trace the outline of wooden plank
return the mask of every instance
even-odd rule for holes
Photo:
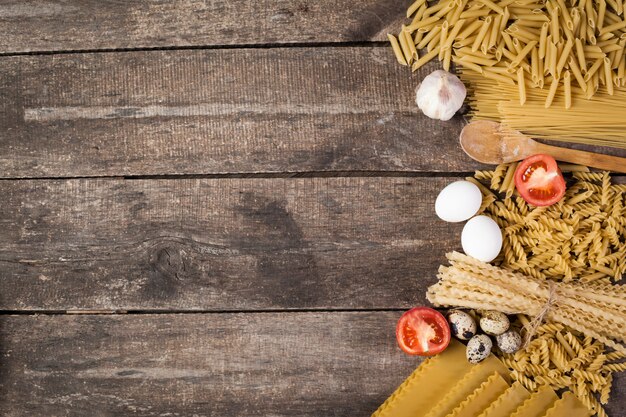
[[[277,0],[241,1],[174,0],[168,1],[140,0],[131,1],[103,0],[60,1],[56,0],[4,0],[0,5],[0,51],[5,52],[49,51],[202,46],[339,42],[356,42],[384,40],[388,30],[398,31],[409,2],[394,2],[378,0],[365,0],[357,3],[347,0],[329,1]]]
[[[412,75],[408,69],[397,65],[390,48],[313,48],[130,52],[122,53],[8,57],[0,60],[0,127],[0,178],[43,177],[237,173],[248,172],[359,171],[467,171],[479,166],[463,154],[457,143],[462,121],[459,116],[449,122],[436,122],[421,115],[414,102],[414,90],[420,79],[437,65],[432,64]]]
[[[9,417],[28,415],[99,416],[128,416],[148,417],[170,415],[193,416],[369,416],[418,364],[419,359],[406,356],[395,345],[394,328],[400,312],[327,313],[213,314],[98,316],[3,316],[0,320],[1,353],[3,360],[0,396],[0,414]],[[626,405],[625,379],[623,372],[617,376],[608,409],[611,416],[618,417]]]
[[[189,416],[305,416],[340,415],[368,416],[415,367],[419,360],[405,356],[395,345],[394,329],[399,313],[304,313],[110,316],[4,316],[0,319],[1,351],[3,360],[0,397],[0,414],[9,417],[28,415],[49,416]]]
[[[98,180],[34,180],[0,181],[3,215],[0,220],[0,309],[28,310],[240,310],[302,308],[405,308],[425,301],[425,287],[435,281],[436,270],[448,250],[460,248],[461,224],[449,224],[435,218],[434,201],[439,190],[453,179],[441,178],[279,178],[275,179]]]

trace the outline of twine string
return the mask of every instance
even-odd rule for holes
[[[527,348],[537,331],[539,327],[543,322],[545,317],[553,308],[557,301],[557,284],[553,281],[548,281],[549,293],[548,298],[546,302],[532,320],[525,326],[526,330],[525,340],[522,348]]]

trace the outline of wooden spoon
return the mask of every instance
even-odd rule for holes
[[[485,120],[473,121],[463,128],[460,137],[460,143],[463,150],[472,158],[480,162],[490,164],[498,164],[518,161],[536,154],[547,154],[561,161],[589,166],[610,171],[626,173],[626,158],[564,148],[542,144],[515,130],[503,129],[499,123]]]

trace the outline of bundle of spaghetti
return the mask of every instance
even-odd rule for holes
[[[587,100],[585,92],[579,88],[572,88],[570,100],[574,104],[569,111],[561,111],[566,105],[566,97],[562,91],[557,91],[553,100],[553,106],[546,109],[544,104],[550,92],[545,89],[526,89],[526,103],[522,106],[519,102],[519,89],[515,86],[486,78],[469,70],[461,69],[461,78],[469,87],[470,116],[474,119],[482,119],[500,121],[507,127],[521,131],[531,136],[539,138],[626,148],[626,111],[626,89],[616,89],[613,95],[603,94],[607,91],[605,87],[600,88],[600,93]]]
[[[519,101],[524,104],[527,87],[549,90],[544,106],[550,106],[558,89],[566,96],[566,108],[570,105],[571,88],[578,86],[590,98],[602,85],[610,96],[626,84],[626,22],[622,0],[574,0],[566,2],[562,0],[441,0],[430,7],[426,0],[415,0],[407,11],[407,18],[412,18],[411,22],[403,26],[398,36],[388,35],[398,62],[403,65],[411,65],[414,71],[436,57],[447,71],[452,62],[485,77],[518,86],[520,92]],[[427,51],[420,57],[418,51],[423,48]]]
[[[438,275],[439,281],[427,290],[427,299],[436,306],[449,306],[462,307],[480,310],[494,310],[509,314],[524,314],[562,324],[593,338],[622,353],[626,353],[626,286],[575,282],[556,282],[535,278],[503,269],[456,252],[446,254],[451,266],[441,266]]]
[[[626,185],[612,183],[608,172],[586,172],[587,167],[560,165],[561,169],[574,171],[565,195],[561,201],[551,207],[534,207],[528,204],[518,195],[512,178],[518,164],[501,164],[494,171],[479,171],[467,180],[477,184],[483,194],[481,213],[493,219],[503,231],[503,250],[493,263],[506,269],[523,273],[537,278],[564,281],[594,282],[609,284],[614,281],[619,281],[626,272]]]
[[[613,378],[613,373],[626,370],[625,354],[618,352],[605,353],[605,348],[603,344],[590,338],[585,337],[563,325],[555,323],[545,323],[537,329],[537,337],[526,347],[513,354],[497,352],[503,363],[512,371],[512,376],[528,389],[533,390],[542,385],[546,385],[556,390],[568,387],[597,417],[605,417],[606,413],[601,404],[608,404]],[[525,315],[518,315],[518,323],[527,329],[531,324]]]

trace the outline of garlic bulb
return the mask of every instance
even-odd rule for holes
[[[463,83],[455,75],[443,70],[437,70],[425,77],[416,92],[416,102],[418,106],[427,117],[444,121],[451,119],[456,112],[460,109],[466,96],[466,89]]]

